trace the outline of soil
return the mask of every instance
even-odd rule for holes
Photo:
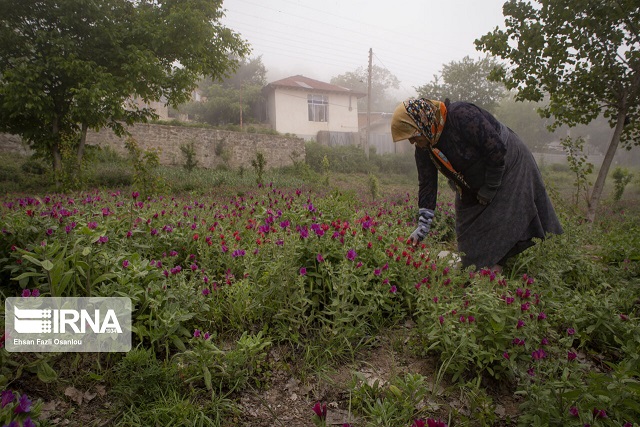
[[[428,389],[433,392],[421,403],[426,417],[439,418],[450,424],[449,416],[456,418],[461,415],[468,418],[471,414],[468,404],[461,395],[459,386],[451,387],[446,378],[436,380],[441,362],[435,357],[419,357],[408,349],[409,324],[380,335],[375,346],[361,352],[351,361],[312,375],[305,375],[285,362],[287,350],[275,346],[270,350],[268,358],[271,366],[277,366],[261,389],[250,388],[234,398],[240,411],[226,425],[242,427],[313,427],[313,407],[318,401],[327,405],[327,426],[343,426],[346,422],[358,427],[364,425],[364,420],[355,418],[350,410],[350,391],[355,381],[363,380],[372,386],[377,380],[379,385],[384,385],[393,378],[409,373],[422,375],[426,380]],[[76,366],[67,372],[59,371],[60,377],[55,383],[46,384],[25,375],[15,388],[27,393],[34,401],[40,398],[43,402],[41,420],[46,419],[51,426],[86,426],[99,427],[112,425],[115,419],[111,408],[114,403],[108,389],[98,381],[84,389],[72,379],[85,369],[91,370],[89,366]],[[488,386],[482,384],[490,395],[497,427],[515,425],[518,402],[508,390],[500,389],[498,385]],[[359,379],[355,380],[356,372]]]

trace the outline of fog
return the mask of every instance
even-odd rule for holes
[[[454,0],[444,1],[422,0],[315,0],[228,0],[223,3],[226,15],[222,20],[223,24],[241,35],[252,47],[251,57],[261,56],[269,81],[300,74],[315,79],[328,82],[332,77],[368,66],[370,48],[373,53],[372,60],[373,64],[387,69],[400,80],[399,98],[415,95],[414,88],[433,80],[433,76],[440,73],[443,64],[460,60],[467,55],[477,59],[485,55],[475,49],[474,40],[504,24],[502,6],[506,0]]]

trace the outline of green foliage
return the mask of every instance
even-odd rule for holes
[[[330,163],[328,157],[325,155],[322,160],[322,169],[324,177],[324,182],[328,187],[329,183]]]
[[[569,8],[563,3],[552,0],[537,0],[533,2],[510,1],[504,4],[505,29],[497,28],[475,41],[477,48],[503,59],[507,64],[493,71],[490,78],[504,83],[509,90],[517,89],[516,99],[538,102],[548,96],[548,103],[539,111],[543,117],[555,119],[550,128],[555,129],[562,125],[573,127],[579,124],[587,124],[603,115],[615,129],[590,197],[587,219],[593,222],[614,154],[620,143],[627,148],[638,145],[640,130],[640,87],[637,83],[637,64],[640,59],[640,53],[632,47],[637,44],[638,7],[634,0],[595,3],[588,0],[575,0]]]
[[[441,76],[435,76],[433,81],[417,88],[418,96],[430,99],[434,99],[443,101],[448,97],[452,102],[459,101],[471,102],[493,113],[506,93],[503,83],[493,82],[487,79],[491,71],[498,66],[498,62],[495,58],[487,57],[475,60],[466,55],[460,62],[453,61],[444,65],[441,72]]]
[[[372,200],[376,200],[380,195],[380,186],[379,182],[377,178],[374,174],[369,174],[368,181],[369,190],[369,194],[371,195]]]
[[[633,179],[634,175],[630,173],[628,169],[620,167],[616,167],[612,173],[612,178],[614,179],[614,183],[615,189],[613,195],[613,200],[618,201],[621,199],[623,194],[626,187]]]
[[[349,175],[363,187],[327,191],[316,176],[317,191],[291,172],[266,171],[264,179],[275,184],[256,186],[253,175],[207,170],[189,175],[181,168],[157,168],[156,172],[175,187],[197,189],[142,197],[135,189],[37,196],[4,195],[0,207],[3,222],[0,243],[0,294],[2,298],[39,293],[43,296],[125,296],[132,299],[133,350],[126,355],[113,355],[103,367],[113,405],[113,425],[223,425],[234,422],[240,400],[270,387],[282,372],[313,381],[320,370],[346,362],[352,367],[381,342],[381,331],[391,328],[400,347],[419,363],[425,356],[439,368],[432,378],[420,371],[377,378],[356,376],[349,388],[353,413],[370,425],[410,425],[414,419],[448,415],[450,425],[493,425],[508,422],[496,416],[495,382],[519,396],[518,422],[527,425],[584,425],[594,407],[605,409],[609,418],[599,424],[620,425],[639,418],[637,380],[640,362],[640,322],[636,301],[639,289],[638,218],[633,211],[611,213],[587,227],[560,211],[565,234],[541,241],[514,259],[501,276],[487,270],[460,270],[453,255],[439,258],[440,251],[454,247],[455,212],[449,193],[441,193],[431,235],[417,248],[404,243],[405,236],[415,225],[416,199],[403,191],[371,201],[366,192],[366,176]],[[0,347],[0,383],[58,386],[69,366],[69,358],[9,352]],[[579,420],[568,410],[577,407]],[[113,163],[120,160],[103,153]],[[445,406],[455,398],[460,404]]]
[[[126,406],[134,405],[139,406],[148,404],[156,400],[167,391],[180,389],[181,384],[178,378],[176,365],[170,363],[157,360],[155,352],[151,349],[141,347],[130,350],[118,363],[110,375],[109,381],[112,385],[111,392]]]
[[[175,363],[182,368],[180,374],[184,377],[187,384],[203,385],[208,391],[228,393],[241,390],[250,385],[259,386],[265,365],[266,355],[271,343],[265,339],[262,332],[252,336],[245,332],[237,341],[234,348],[224,351],[219,348],[207,337],[203,337],[199,335],[192,340],[190,348],[174,356]]]
[[[218,78],[238,66],[238,58],[248,54],[248,47],[239,35],[221,25],[222,12],[220,3],[201,0],[177,4],[146,1],[134,2],[111,0],[90,3],[80,0],[44,4],[31,0],[17,4],[4,0],[0,2],[0,37],[4,42],[0,48],[0,130],[19,135],[34,149],[51,160],[56,174],[62,171],[61,152],[65,135],[84,135],[87,129],[111,128],[119,135],[126,133],[123,125],[155,118],[157,114],[149,107],[139,107],[132,102],[133,95],[144,101],[158,101],[164,96],[172,106],[188,100],[196,80],[204,74]],[[74,145],[80,157],[82,148],[79,137]]]
[[[402,377],[395,377],[386,383],[379,379],[367,378],[363,374],[356,372],[350,383],[351,403],[353,410],[357,415],[362,416],[367,426],[409,426],[415,420],[426,416],[429,409],[435,409],[427,407],[427,400],[431,395],[426,378],[419,374],[407,374]]]
[[[574,196],[574,203],[577,207],[582,194],[588,204],[589,200],[589,184],[588,177],[593,171],[593,164],[588,162],[583,150],[585,142],[583,138],[579,137],[574,139],[570,137],[566,137],[561,140],[561,144],[567,155],[568,166],[575,176],[574,185],[576,192]]]
[[[189,172],[193,171],[198,165],[198,161],[196,157],[195,147],[195,143],[196,142],[192,141],[188,143],[181,145],[180,149],[185,159],[185,163],[184,168]]]
[[[156,171],[160,164],[158,152],[154,150],[144,150],[140,149],[136,141],[132,138],[128,138],[125,143],[125,147],[127,148],[134,171],[133,178],[133,184],[143,192],[143,194],[150,195],[155,194],[165,185],[157,174]]]
[[[256,152],[256,158],[251,160],[251,164],[256,174],[256,180],[257,184],[262,185],[264,181],[263,180],[263,176],[266,164],[266,160],[264,154],[260,152]]]
[[[2,405],[0,408],[0,423],[7,426],[12,426],[35,425],[40,414],[42,405],[41,401],[34,402],[28,395],[9,389],[2,392]]]

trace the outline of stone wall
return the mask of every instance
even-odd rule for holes
[[[199,167],[214,168],[224,165],[232,169],[251,168],[251,162],[259,151],[264,155],[267,169],[291,165],[296,161],[305,161],[305,149],[304,140],[299,138],[218,130],[203,128],[149,124],[138,124],[128,129],[141,150],[158,149],[160,162],[164,165],[185,165],[186,158],[179,147],[193,143],[196,158]],[[89,132],[87,136],[87,144],[105,147],[108,146],[121,155],[126,156],[125,138],[118,138],[110,129],[104,129],[99,132]],[[11,152],[28,154],[19,137],[0,133],[0,152]]]

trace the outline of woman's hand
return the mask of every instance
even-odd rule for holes
[[[421,208],[419,210],[418,227],[414,231],[408,238],[407,242],[415,246],[420,242],[428,235],[432,221],[434,217],[434,211],[429,209]]]

